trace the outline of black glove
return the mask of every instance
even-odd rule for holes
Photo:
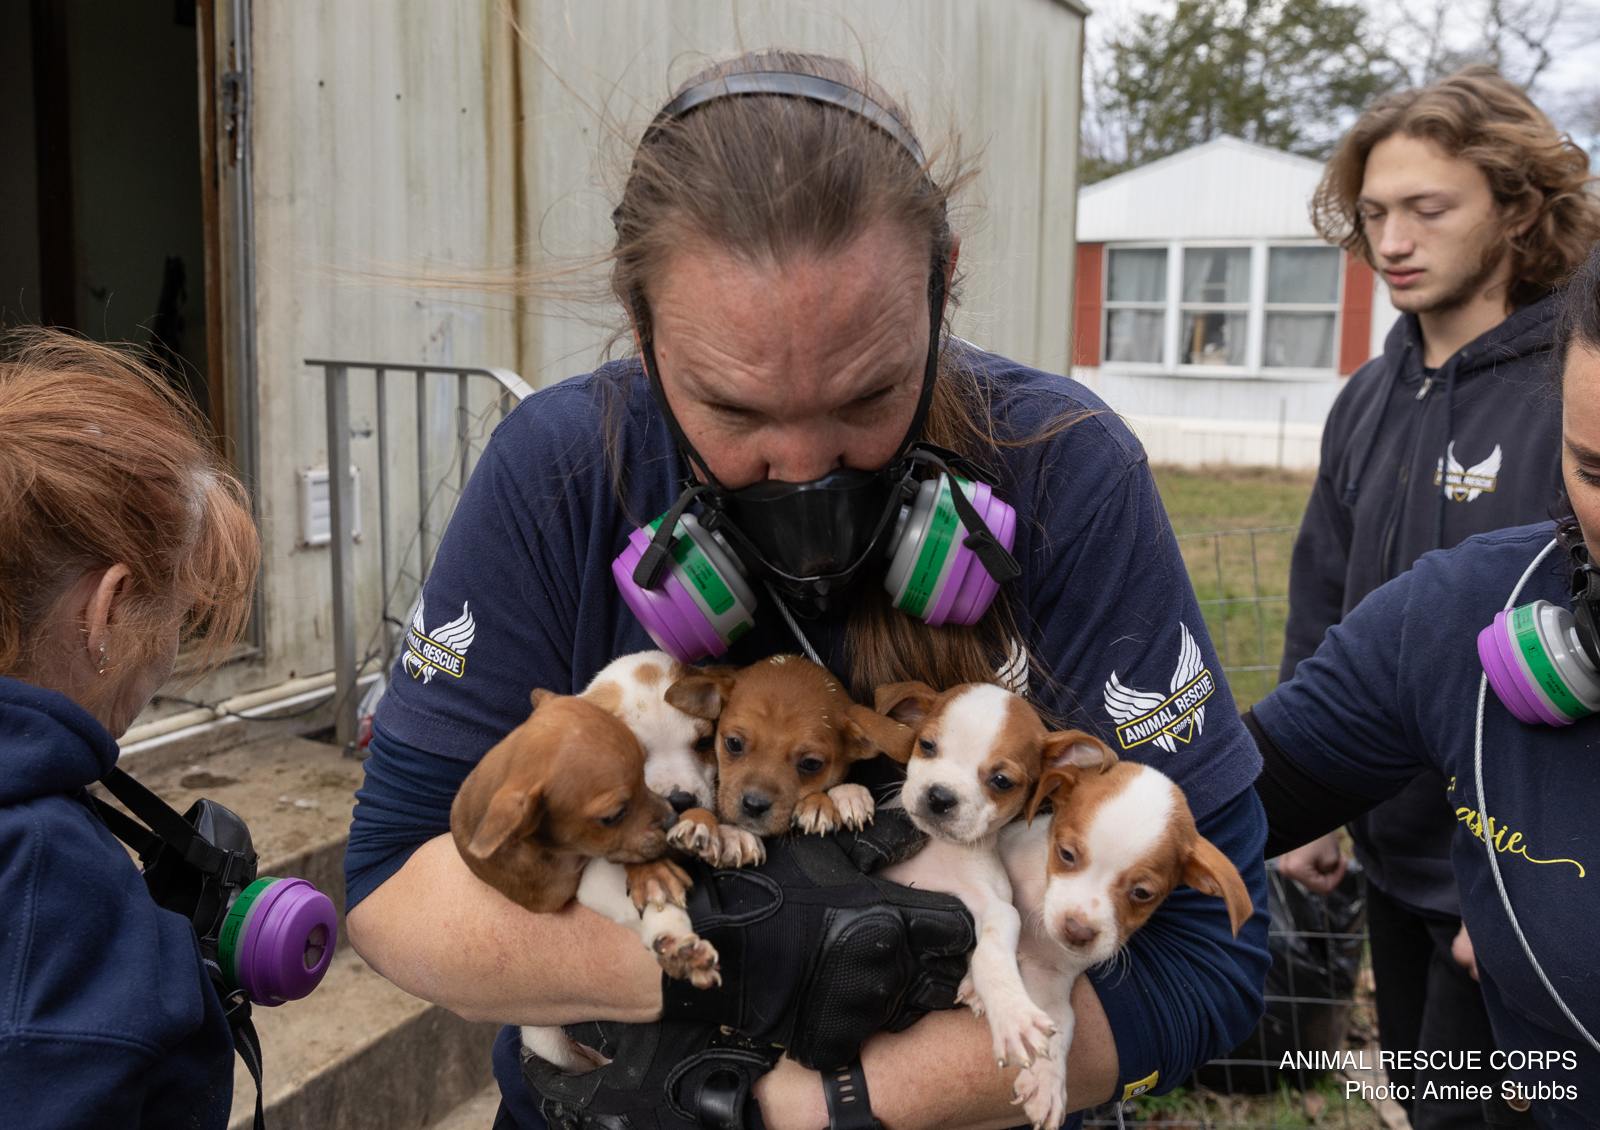
[[[563,1076],[525,1052],[524,1073],[545,1102],[551,1126],[641,1130],[683,1126],[760,1127],[759,1113],[748,1089],[785,1052],[807,1067],[826,1072],[853,1064],[862,1042],[876,1030],[901,1031],[930,1010],[952,1007],[976,938],[971,917],[957,898],[880,881],[863,873],[910,856],[926,841],[900,809],[880,810],[872,827],[831,837],[792,835],[771,842],[765,866],[738,870],[690,866],[694,884],[687,904],[697,932],[719,950],[722,986],[701,991],[682,981],[664,979],[663,1021],[657,1025],[589,1024],[568,1027],[568,1034],[614,1060],[610,1066],[582,1076]]]

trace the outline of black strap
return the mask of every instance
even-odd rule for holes
[[[1020,576],[1020,568],[1015,559],[1004,547],[978,514],[974,505],[957,484],[952,481],[951,499],[958,516],[968,532],[963,544],[973,551],[985,569],[994,580],[1002,584],[1012,582]],[[938,466],[954,479],[955,473],[945,460],[927,449],[932,445],[923,445],[923,450],[919,453],[921,458]]]
[[[828,1130],[878,1130],[879,1124],[873,1115],[862,1064],[858,1056],[849,1066],[838,1070],[822,1072],[822,1077],[829,1118]]]
[[[263,1080],[262,1057],[260,1042],[253,1025],[250,1002],[240,993],[224,998],[225,1015],[233,1035],[234,1046],[243,1060],[255,1084],[257,1093],[253,1124],[254,1130],[265,1130],[263,1102]]]
[[[204,873],[218,876],[224,883],[235,886],[244,875],[249,862],[243,855],[219,848],[205,840],[179,813],[153,792],[119,768],[114,767],[100,782],[136,816],[145,822],[157,837],[180,853],[184,859]],[[114,833],[143,853],[139,846],[124,837],[108,822]]]
[[[649,545],[637,565],[633,574],[634,583],[644,589],[654,589],[659,582],[661,574],[677,539],[674,532],[687,508],[697,497],[708,489],[705,485],[690,485],[683,491],[660,523]]]
[[[161,838],[132,819],[120,810],[97,797],[90,796],[91,805],[114,836],[137,852],[142,864],[150,865],[163,845]]]

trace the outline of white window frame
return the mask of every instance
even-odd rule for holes
[[[1136,241],[1106,246],[1103,250],[1103,259],[1101,275],[1101,366],[1109,365],[1121,370],[1152,373],[1169,371],[1172,354],[1169,341],[1170,306],[1172,301],[1173,257],[1172,244],[1148,241],[1140,242]],[[1154,249],[1167,251],[1166,273],[1167,293],[1164,299],[1158,302],[1114,301],[1109,299],[1110,271],[1110,251],[1115,250],[1149,250]],[[1119,310],[1157,310],[1163,313],[1163,333],[1162,356],[1158,361],[1149,362],[1109,361],[1110,340],[1109,313]]]
[[[1269,249],[1281,247],[1329,247],[1318,239],[1287,239],[1106,242],[1101,277],[1101,366],[1118,372],[1251,380],[1325,380],[1338,376],[1342,331],[1346,257],[1340,253],[1334,305],[1266,303]],[[1328,368],[1270,368],[1262,366],[1265,323],[1268,311],[1275,312],[1334,313],[1333,356]],[[1243,304],[1186,303],[1181,300],[1185,250],[1247,247],[1251,250],[1249,303]],[[1183,313],[1203,309],[1247,313],[1246,363],[1242,366],[1180,363]],[[1165,303],[1109,301],[1110,257],[1112,251],[1163,248],[1167,250],[1167,293]],[[1110,361],[1109,312],[1122,309],[1163,309],[1162,356],[1160,362]]]

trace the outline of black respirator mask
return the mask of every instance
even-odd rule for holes
[[[756,601],[751,581],[762,580],[801,615],[813,616],[843,608],[859,578],[887,560],[886,587],[897,608],[932,625],[974,623],[990,605],[1000,585],[1020,573],[1010,551],[1015,535],[1015,510],[999,499],[978,469],[955,452],[918,440],[935,388],[948,263],[941,257],[930,266],[928,285],[930,332],[923,383],[915,416],[893,457],[879,470],[840,468],[810,482],[763,481],[735,491],[723,487],[680,428],[663,389],[651,341],[649,312],[642,294],[632,295],[632,313],[653,395],[681,452],[698,472],[666,515],[634,532],[613,566],[613,574],[626,601],[660,647],[685,662],[721,654],[752,625]],[[810,75],[764,72],[727,76],[693,87],[665,106],[639,146],[649,146],[664,124],[715,98],[756,94],[798,97],[838,106],[866,118],[901,144],[921,169],[926,163],[914,139],[888,111],[850,87]],[[698,500],[701,513],[688,511]]]

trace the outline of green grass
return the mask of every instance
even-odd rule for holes
[[[1287,612],[1288,572],[1294,536],[1311,490],[1313,475],[1260,469],[1223,467],[1192,470],[1157,466],[1155,478],[1185,560],[1211,636],[1240,710],[1253,705],[1275,686]]]
[[[1381,1130],[1385,1126],[1377,1112],[1363,1100],[1344,1097],[1343,1080],[1330,1074],[1303,1094],[1283,1084],[1276,1095],[1225,1095],[1202,1088],[1194,1090],[1179,1088],[1165,1095],[1135,1099],[1136,1113],[1126,1121],[1130,1125],[1161,1125],[1211,1128],[1270,1127],[1279,1130],[1294,1128],[1328,1127],[1340,1130]],[[1103,1114],[1096,1110],[1095,1122],[1100,1122]]]

